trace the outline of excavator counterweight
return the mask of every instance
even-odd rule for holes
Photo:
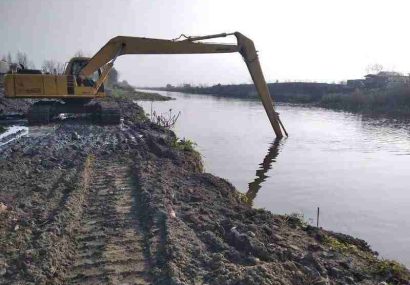
[[[61,103],[51,102],[46,101],[35,104],[29,112],[29,123],[47,123],[51,117],[63,112],[84,113],[98,113],[100,118],[104,118],[107,112],[98,104],[91,108],[83,104],[88,101],[105,97],[104,84],[117,57],[129,54],[210,54],[239,52],[244,59],[273,129],[278,138],[283,137],[281,123],[278,115],[274,109],[274,105],[265,80],[253,41],[238,32],[228,34],[220,34],[197,37],[186,37],[182,40],[170,40],[120,36],[114,38],[109,41],[91,58],[75,58],[71,59],[63,75],[37,74],[28,73],[23,69],[16,73],[6,75],[5,80],[6,97],[11,98],[56,99],[65,101]],[[237,40],[237,44],[219,44],[199,41],[203,40],[224,37],[234,35]],[[109,109],[108,123],[119,123],[120,117],[119,112]]]

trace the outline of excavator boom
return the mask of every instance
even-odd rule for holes
[[[271,97],[262,71],[254,44],[250,39],[238,32],[230,34],[221,34],[198,37],[188,37],[183,40],[169,40],[119,36],[112,39],[106,44],[93,56],[85,67],[80,71],[80,76],[87,77],[109,62],[113,63],[118,56],[129,54],[201,54],[224,53],[231,53],[238,52],[242,55],[244,59],[261,100],[276,136],[279,138],[283,138],[282,128],[287,136],[287,134],[278,116],[274,109],[274,105]],[[231,35],[235,35],[237,39],[237,45],[229,44],[202,43],[197,41],[215,38],[225,37]]]
[[[276,112],[261,68],[256,50],[252,41],[238,32],[228,34],[220,34],[195,37],[186,37],[182,39],[170,40],[120,36],[114,38],[107,42],[91,59],[80,57],[72,58],[67,66],[65,73],[61,75],[43,74],[39,71],[22,70],[21,72],[5,75],[5,94],[7,98],[55,99],[64,100],[64,105],[59,102],[44,102],[40,101],[34,104],[28,113],[29,123],[46,123],[57,114],[66,112],[73,113],[98,113],[97,117],[102,117],[101,121],[116,123],[120,121],[120,111],[114,109],[106,110],[97,105],[91,109],[83,107],[88,101],[106,96],[104,92],[104,84],[114,63],[118,56],[129,54],[204,54],[231,53],[240,52],[247,66],[273,129],[278,139],[283,137],[282,130],[287,134]],[[236,36],[237,44],[220,44],[201,41],[220,37]]]
[[[238,52],[238,46],[234,45],[220,44],[197,43],[186,41],[178,41],[132,37],[119,36],[112,39],[106,44],[94,55],[86,66],[81,71],[80,75],[85,76],[89,76],[99,68],[116,57],[117,56],[129,54],[196,54],[219,53],[229,53]]]

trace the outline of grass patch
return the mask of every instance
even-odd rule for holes
[[[388,282],[394,284],[406,284],[401,282],[410,280],[410,273],[406,268],[406,267],[398,262],[385,259],[387,260],[378,260],[375,264],[374,268],[371,269],[372,273],[382,276],[387,279]]]
[[[171,142],[170,146],[175,149],[183,152],[183,153],[185,164],[191,165],[192,169],[201,174],[204,170],[201,154],[195,149],[196,143],[188,139],[182,138],[184,139],[178,139],[176,136]]]
[[[356,245],[350,244],[346,242],[342,241],[330,236],[325,236],[324,241],[324,243],[332,248],[332,249],[341,253],[347,254],[348,253],[358,254],[359,252],[359,250]]]
[[[366,271],[371,274],[380,276],[390,284],[408,284],[401,282],[410,280],[410,273],[408,269],[403,265],[396,261],[385,259],[379,259],[376,255],[369,251],[365,251],[361,249],[357,246],[353,244],[340,240],[331,236],[326,235],[324,238],[324,244],[328,245],[334,250],[345,255],[354,255],[362,258],[367,261],[368,265]]]
[[[197,144],[191,140],[183,138],[184,139],[180,139],[176,138],[172,144],[172,147],[182,151],[192,152],[196,152],[195,147]]]
[[[235,193],[240,201],[245,204],[250,205],[248,206],[252,206],[253,200],[253,199],[249,197],[249,196],[245,194],[247,193],[243,193],[238,191],[236,192]]]

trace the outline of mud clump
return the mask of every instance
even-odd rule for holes
[[[228,181],[203,172],[199,154],[188,149],[175,147],[176,137],[174,133],[151,123],[145,118],[143,110],[130,100],[120,97],[107,99],[120,105],[124,119],[120,126],[98,126],[84,119],[60,121],[47,126],[30,129],[29,136],[23,136],[0,148],[0,284],[258,284],[409,284],[409,271],[398,263],[379,259],[364,241],[345,235],[311,227],[297,217],[276,215],[264,210],[251,208],[243,201],[243,197]]]

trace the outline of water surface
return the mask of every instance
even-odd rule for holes
[[[384,257],[398,260],[410,267],[410,200],[409,177],[410,155],[410,123],[394,120],[367,118],[358,115],[312,107],[305,107],[278,104],[278,110],[291,137],[278,142],[274,140],[274,135],[262,106],[258,101],[252,101],[168,92],[158,92],[164,95],[173,97],[178,100],[162,102],[139,102],[148,114],[152,109],[158,112],[168,113],[171,108],[173,113],[182,112],[175,129],[178,136],[192,139],[198,144],[197,149],[202,153],[206,171],[229,180],[240,191],[246,193],[256,207],[266,208],[274,213],[302,213],[312,224],[316,224],[316,208],[320,206],[320,226],[364,239]]]

